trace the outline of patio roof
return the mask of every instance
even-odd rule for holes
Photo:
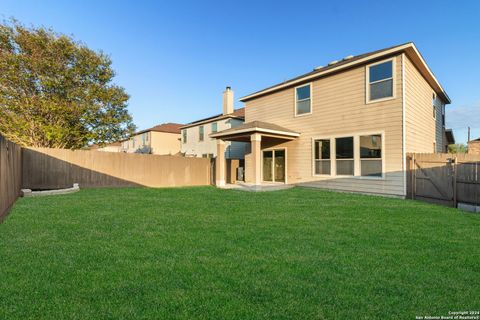
[[[294,131],[278,125],[270,123],[259,121],[254,121],[246,123],[239,126],[222,131],[216,133],[210,134],[210,137],[218,139],[227,140],[247,140],[251,135],[255,133],[259,133],[264,136],[268,136],[287,140],[291,140],[295,139],[300,136],[300,133]]]

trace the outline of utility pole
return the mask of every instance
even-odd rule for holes
[[[470,142],[470,130],[471,130],[469,126],[468,128],[468,142]]]

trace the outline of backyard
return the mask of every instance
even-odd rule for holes
[[[87,189],[71,195],[19,199],[0,228],[0,319],[75,319],[110,318],[137,319],[155,318],[206,319],[294,319],[357,319],[390,318],[412,319],[422,315],[446,315],[449,311],[480,310],[480,215],[462,213],[458,210],[412,201],[297,188],[265,193],[252,193],[203,187],[170,189],[125,188],[113,189]]]

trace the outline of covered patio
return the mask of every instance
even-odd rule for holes
[[[291,130],[271,123],[256,121],[252,121],[233,128],[212,134],[209,136],[217,140],[216,177],[216,187],[225,187],[226,183],[225,176],[225,168],[226,164],[225,155],[225,141],[237,141],[250,143],[250,149],[245,156],[245,183],[254,189],[263,185],[271,185],[275,183],[287,184],[286,169],[287,152],[286,148],[275,149],[275,146],[290,141],[294,140],[300,136],[300,133]]]

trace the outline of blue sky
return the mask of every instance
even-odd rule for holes
[[[190,1],[40,1],[2,0],[0,7],[1,18],[15,17],[26,25],[42,25],[73,36],[95,50],[101,50],[111,56],[117,74],[115,82],[124,87],[131,96],[129,107],[136,125],[141,129],[163,122],[179,122],[184,123],[221,112],[221,92],[228,84],[235,92],[237,108],[242,106],[238,98],[268,86],[309,71],[318,66],[351,54],[355,55],[413,40],[453,101],[447,108],[447,127],[453,127],[457,140],[466,142],[466,126],[472,126],[472,137],[480,137],[480,1],[380,1],[376,2],[344,1],[339,3],[315,1]]]

